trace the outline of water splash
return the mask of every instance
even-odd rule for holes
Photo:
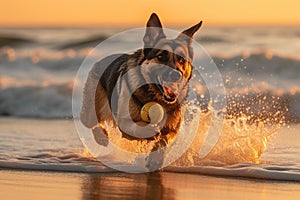
[[[212,117],[212,111],[207,111],[209,112],[202,113],[200,117],[200,121],[196,135],[193,142],[187,151],[176,161],[171,165],[176,166],[201,166],[205,165],[222,166],[243,163],[259,163],[259,159],[266,149],[270,140],[278,131],[284,125],[279,123],[275,124],[268,123],[268,120],[257,119],[254,124],[246,115],[234,118],[227,118],[223,124],[223,128],[218,141],[214,147],[207,156],[201,158],[199,154],[206,136],[208,129],[217,124],[211,123]],[[156,141],[148,141],[144,140],[138,141],[137,140],[133,141],[128,140],[122,137],[121,133],[116,131],[112,124],[106,123],[105,127],[109,132],[109,138],[111,142],[124,150],[137,153],[146,153],[150,151]],[[133,158],[123,160],[126,162],[135,162]]]
[[[248,118],[246,117],[241,117],[234,119],[227,119],[224,124],[222,132],[219,139],[217,143],[212,150],[206,157],[202,158],[199,157],[198,153],[204,138],[204,133],[207,128],[208,122],[203,123],[198,130],[196,139],[192,145],[188,152],[177,161],[173,165],[179,166],[202,165],[212,165],[216,166],[229,165],[240,163],[248,162],[255,163],[259,163],[259,159],[261,155],[265,152],[267,145],[271,138],[276,134],[279,129],[279,126],[267,126],[260,122],[256,124],[250,124],[247,122]],[[206,114],[205,120],[209,121],[210,119],[209,114]]]
[[[203,157],[199,156],[199,152],[203,145],[209,126],[215,126],[209,122],[212,120],[212,108],[208,107],[208,111],[202,114],[196,138],[188,151],[178,160],[173,164],[176,166],[185,166],[208,165],[220,166],[229,165],[240,163],[254,163],[258,164],[261,156],[266,150],[270,139],[289,121],[286,117],[286,113],[288,110],[283,97],[261,94],[253,94],[249,97],[237,93],[233,96],[228,97],[228,102],[226,119],[224,122],[222,132],[217,143],[207,156]]]

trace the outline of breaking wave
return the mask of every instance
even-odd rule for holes
[[[44,52],[39,54],[19,55],[11,49],[2,50],[2,59],[0,61],[0,115],[27,117],[50,118],[60,118],[71,117],[71,97],[72,85],[76,71],[80,65],[83,58],[89,51],[84,51],[74,54],[73,50],[63,50],[58,53]],[[224,84],[228,94],[229,111],[231,116],[241,112],[256,114],[261,111],[268,109],[267,112],[274,111],[279,108],[281,113],[285,109],[285,118],[291,121],[299,121],[300,117],[300,102],[299,104],[300,92],[299,80],[300,74],[300,60],[295,57],[289,57],[270,53],[272,52],[255,52],[251,54],[245,53],[232,57],[214,56],[213,58],[219,69],[223,77]],[[199,85],[194,86],[200,93],[204,95],[208,92]],[[260,102],[259,109],[254,107]],[[274,108],[265,108],[271,104]]]

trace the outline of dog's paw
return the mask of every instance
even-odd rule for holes
[[[151,152],[147,158],[146,159],[146,166],[149,171],[155,171],[159,169],[163,166],[164,160],[164,150],[156,150],[158,151]]]
[[[92,130],[94,138],[97,143],[102,146],[107,146],[109,142],[109,141],[106,130],[103,129],[99,127],[97,127]]]

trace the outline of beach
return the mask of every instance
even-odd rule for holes
[[[225,87],[227,96],[227,117],[222,120],[222,133],[218,142],[204,158],[200,157],[200,152],[207,127],[212,127],[212,133],[218,130],[218,126],[210,121],[212,110],[208,101],[212,91],[218,91],[218,86],[212,86],[210,91],[200,84],[194,85],[203,103],[201,107],[204,117],[200,119],[199,127],[194,140],[190,147],[178,160],[157,172],[149,173],[124,173],[110,167],[101,162],[101,147],[93,145],[95,151],[91,154],[91,148],[86,146],[86,138],[93,140],[89,132],[82,132],[77,126],[79,122],[71,102],[79,102],[75,107],[76,112],[80,109],[80,99],[72,92],[77,73],[82,63],[96,45],[115,34],[119,34],[124,28],[105,28],[101,27],[87,28],[4,28],[0,30],[0,114],[0,199],[189,199],[297,199],[300,195],[300,107],[299,68],[300,64],[299,37],[300,29],[296,25],[288,28],[276,27],[227,27],[217,26],[201,28],[202,33],[194,39],[202,45],[214,61]],[[126,34],[113,41],[111,49],[118,51],[121,43],[128,49],[133,41],[129,40]],[[139,157],[128,162],[117,160],[115,167],[139,163]],[[127,146],[137,151],[136,143],[129,141]],[[106,52],[98,48],[97,55],[100,59]],[[112,159],[118,156],[107,154],[106,158]],[[215,110],[221,114],[225,110]]]
[[[117,199],[225,199],[296,199],[300,194],[300,172],[298,152],[300,148],[299,143],[299,125],[293,126],[281,130],[275,138],[270,142],[269,147],[262,157],[259,165],[243,163],[235,165],[221,166],[170,166],[157,172],[136,174],[132,173],[122,173],[104,166],[99,162],[84,155],[84,149],[77,135],[72,120],[42,120],[11,118],[0,118],[0,135],[2,139],[0,143],[0,194],[2,198],[7,199]],[[41,130],[44,134],[40,135]]]
[[[95,174],[73,173],[39,172],[30,171],[0,170],[0,185],[1,189],[0,194],[2,199],[60,199],[65,200],[70,199],[74,200],[79,199],[85,200],[94,199],[164,199],[168,200],[183,199],[189,200],[198,199],[216,199],[220,200],[241,199],[254,199],[293,200],[298,198],[300,194],[300,187],[299,183],[280,181],[270,181],[251,179],[243,179],[239,178],[206,176],[201,175],[161,172],[142,174],[112,173],[101,173]]]

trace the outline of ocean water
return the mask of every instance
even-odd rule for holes
[[[203,140],[203,135],[209,123],[209,105],[205,104],[203,108],[203,120],[194,142],[188,151],[178,160],[163,170],[174,172],[258,178],[272,180],[300,181],[300,134],[299,130],[300,114],[300,27],[203,27],[194,39],[203,46],[216,64],[222,76],[225,85],[227,96],[227,115],[220,140],[211,152],[204,158],[199,158],[198,152]],[[70,171],[91,173],[96,172],[109,172],[113,171],[89,155],[79,139],[72,120],[72,92],[74,80],[79,66],[95,45],[114,34],[127,29],[123,28],[0,28],[0,117],[0,167],[14,169]],[[199,88],[199,92],[207,93]],[[127,36],[124,41],[131,39]]]

